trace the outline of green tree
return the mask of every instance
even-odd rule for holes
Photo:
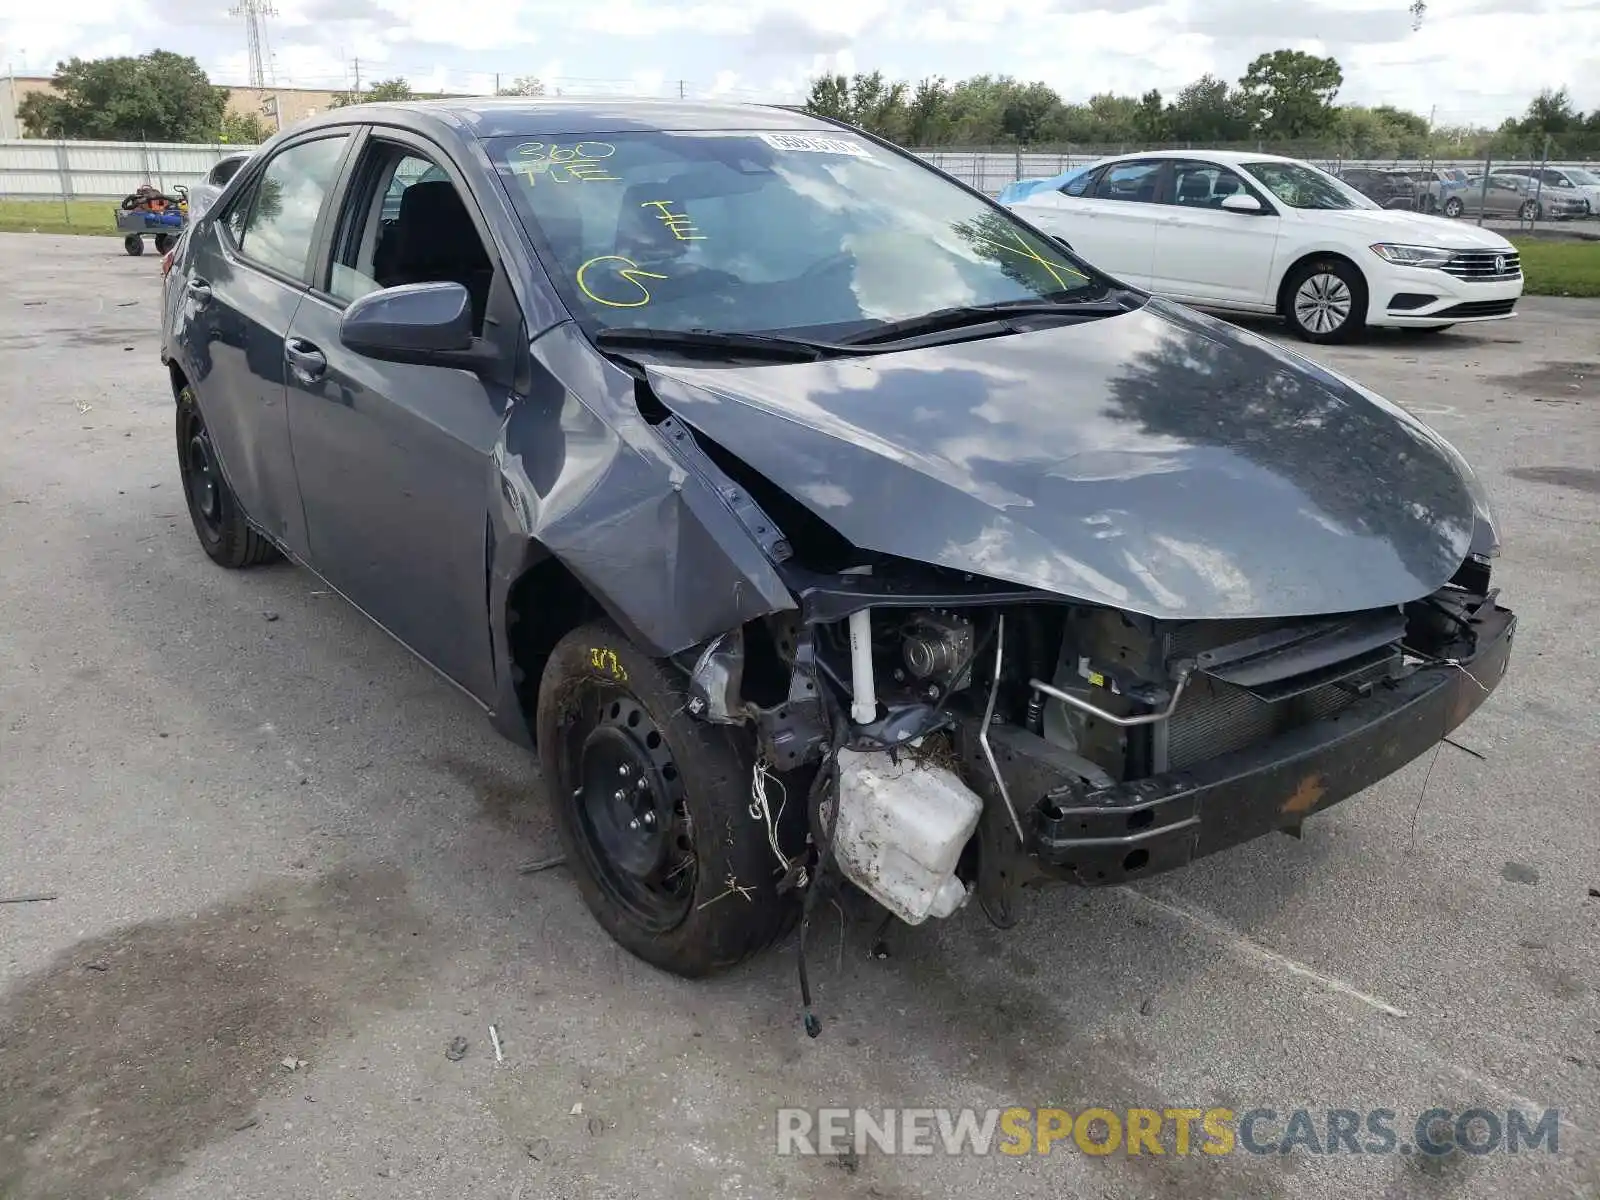
[[[362,92],[351,91],[334,94],[329,107],[341,107],[360,103],[406,101],[415,99],[416,95],[406,79],[399,77],[377,82]]]
[[[272,135],[272,130],[261,116],[248,112],[239,113],[230,111],[224,113],[217,141],[228,144],[247,145],[258,145],[266,141]]]
[[[1152,89],[1143,95],[1134,114],[1134,128],[1139,139],[1152,145],[1168,142],[1171,136],[1171,124],[1159,90]]]
[[[50,91],[33,92],[18,105],[19,117],[29,136],[132,141],[210,142],[222,126],[227,90],[213,86],[195,58],[157,50],[144,55],[85,60],[76,57],[57,65]]]
[[[1253,118],[1244,97],[1220,78],[1208,74],[1182,88],[1166,112],[1171,136],[1176,141],[1224,143],[1243,141],[1253,132]]]
[[[506,96],[541,97],[546,96],[546,86],[542,80],[535,76],[518,76],[510,86],[498,89],[497,95]]]
[[[849,79],[842,75],[823,76],[814,81],[804,109],[812,114],[844,121],[891,140],[904,141],[909,128],[908,85],[904,82],[888,82],[879,70],[867,74],[858,73]]]
[[[1333,101],[1343,82],[1342,72],[1336,60],[1285,49],[1261,55],[1250,66],[1240,82],[1240,89],[1259,112],[1256,132],[1264,137],[1291,139],[1315,137],[1328,133],[1334,125]]]
[[[950,93],[943,77],[927,77],[918,82],[908,103],[906,124],[909,144],[915,146],[931,146],[943,143],[948,138],[950,117]]]

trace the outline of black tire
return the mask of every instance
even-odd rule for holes
[[[176,408],[176,436],[180,475],[194,530],[207,555],[221,566],[236,570],[272,561],[279,556],[274,545],[248,524],[234,494],[225,480],[191,386],[185,385],[178,394]]]
[[[1543,218],[1542,207],[1538,202],[1529,199],[1520,206],[1518,213],[1518,219],[1522,221],[1535,222]]]
[[[1296,267],[1286,279],[1280,294],[1280,309],[1286,321],[1301,339],[1317,344],[1332,344],[1352,341],[1364,331],[1367,311],[1367,288],[1362,274],[1348,261],[1335,258],[1312,258]],[[1329,324],[1336,318],[1340,318],[1337,324]]]
[[[775,889],[781,873],[761,822],[751,817],[753,742],[742,727],[710,725],[688,715],[680,677],[632,646],[610,623],[600,622],[575,629],[559,642],[545,665],[537,703],[536,732],[543,773],[559,835],[585,903],[606,932],[633,955],[673,974],[696,979],[724,970],[764,950],[790,927],[799,905]],[[792,786],[786,800],[791,814],[806,801]],[[644,831],[637,826],[644,813],[656,814]]]
[[[128,234],[124,241],[125,250],[128,255],[137,257],[144,253],[144,245],[142,236],[137,234]]]
[[[1464,202],[1458,197],[1451,197],[1444,203],[1443,212],[1446,217],[1454,219],[1460,217],[1464,211]]]
[[[172,235],[165,233],[159,233],[154,236],[154,245],[157,252],[164,255],[171,247],[174,243],[174,239]]]

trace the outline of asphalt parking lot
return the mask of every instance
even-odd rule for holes
[[[1600,302],[1526,300],[1516,320],[1421,339],[1391,336],[1315,355],[1406,406],[1446,434],[1479,469],[1499,510],[1506,544],[1496,579],[1522,623],[1508,681],[1441,751],[1308,824],[1303,841],[1274,836],[1132,889],[1039,894],[1017,930],[995,931],[976,909],[894,936],[889,960],[870,958],[870,914],[824,910],[813,944],[821,1039],[802,1034],[791,943],[728,977],[694,985],[656,973],[615,948],[587,915],[565,870],[517,872],[556,847],[531,756],[497,738],[474,707],[301,569],[218,570],[198,548],[176,479],[171,397],[157,355],[158,263],[110,240],[0,234],[0,898],[56,897],[0,906],[0,1197],[60,1197],[950,1197],[1600,1197],[1600,641]],[[1558,1154],[1093,1156],[1063,1144],[1047,1157],[778,1157],[774,1115],[780,1106],[1011,1106],[1395,1110],[1400,1128],[1427,1108],[1562,1110]]]

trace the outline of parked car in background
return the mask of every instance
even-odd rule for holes
[[[1416,207],[1420,212],[1441,213],[1451,197],[1460,194],[1469,184],[1469,174],[1465,169],[1445,167],[1403,168],[1404,173],[1414,186]]]
[[[1584,201],[1584,216],[1600,214],[1600,176],[1581,168],[1569,167],[1502,167],[1499,173],[1525,176],[1543,183],[1542,199],[1576,198]]]
[[[189,218],[191,222],[203,215],[221,194],[229,182],[254,152],[246,151],[226,154],[212,167],[203,180],[191,189],[189,195]]]
[[[1432,749],[1502,681],[1516,627],[1491,574],[1500,539],[1482,484],[1450,443],[1394,403],[1259,336],[1121,284],[1001,207],[890,144],[837,123],[756,104],[468,100],[344,107],[299,123],[262,150],[181,244],[161,346],[174,400],[176,466],[200,548],[222,568],[293,557],[493,713],[499,729],[540,754],[515,802],[548,805],[579,891],[601,927],[640,959],[685,976],[709,975],[760,951],[798,920],[806,1014],[805,919],[837,872],[907,924],[952,916],[970,899],[1000,927],[1014,923],[1028,882],[1118,885],[1305,821]],[[1150,195],[1170,185],[1218,230],[1287,224],[1277,205],[1342,186],[1299,165],[1249,159],[1250,169],[1161,160]],[[183,620],[226,619],[241,590],[194,587]],[[402,180],[392,252],[379,254],[384,194]],[[1145,193],[1137,168],[1100,174],[1111,190]],[[1411,229],[1378,212],[1361,237]],[[1339,282],[1321,256],[1305,278]]]
[[[1438,330],[1455,323],[1510,317],[1524,286],[1516,249],[1500,234],[1434,216],[1386,209],[1310,163],[1273,156],[1227,152],[1167,151],[1110,159],[1075,177],[1060,189],[1037,189],[1009,206],[1036,226],[1062,238],[1091,263],[1136,286],[1197,306],[1247,312],[1281,314],[1301,337],[1318,343],[1347,340],[1369,325]]]
[[[1398,209],[1413,209],[1418,207],[1419,186],[1406,171],[1390,168],[1346,168],[1338,173],[1338,178],[1383,208]]]
[[[1489,175],[1487,189],[1482,174],[1469,177],[1467,188],[1446,202],[1444,215],[1448,217],[1485,215],[1505,217],[1528,221],[1578,218],[1587,214],[1586,200],[1570,192],[1563,194],[1556,189],[1542,189],[1539,180],[1528,176],[1498,171]]]

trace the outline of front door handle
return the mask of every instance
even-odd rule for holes
[[[317,381],[327,370],[327,360],[321,351],[313,344],[301,338],[291,337],[285,342],[285,356],[294,375],[303,382],[310,383]]]
[[[209,284],[202,279],[191,279],[186,284],[186,291],[195,301],[199,305],[203,305],[211,299],[213,293]]]

